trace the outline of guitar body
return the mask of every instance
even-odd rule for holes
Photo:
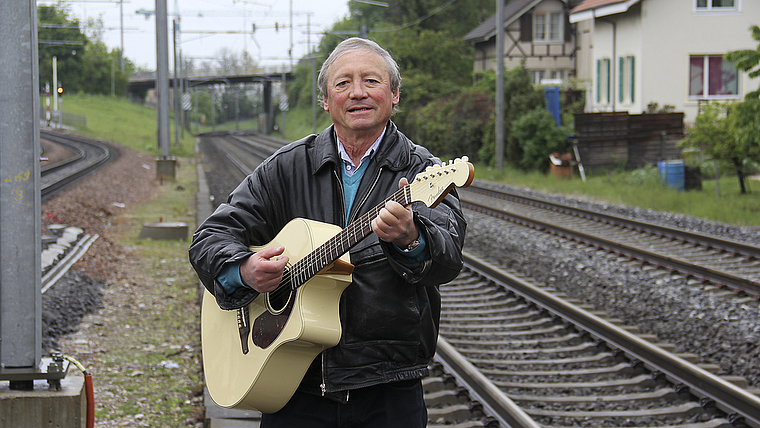
[[[247,308],[250,333],[241,334],[238,318],[245,313],[241,310],[228,311],[220,309],[213,295],[206,289],[202,303],[201,328],[204,372],[210,397],[221,407],[254,410],[269,413],[278,411],[289,401],[315,357],[325,349],[337,345],[341,336],[339,305],[341,294],[351,282],[351,267],[348,263],[348,254],[344,254],[334,265],[341,265],[342,269],[326,269],[314,276],[297,289],[285,294],[290,298],[276,299],[268,293],[259,295]],[[304,219],[294,219],[282,229],[274,240],[265,246],[252,248],[253,252],[270,246],[285,246],[284,255],[290,258],[289,266],[305,257],[317,247],[342,230],[336,226]]]

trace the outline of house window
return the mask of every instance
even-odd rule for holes
[[[635,62],[633,56],[619,57],[618,78],[618,100],[622,103],[634,103],[635,75]]]
[[[600,104],[609,104],[611,100],[610,95],[610,58],[605,58],[597,60],[596,81],[596,101]]]
[[[564,33],[563,20],[563,12],[553,12],[549,13],[543,12],[535,12],[533,19],[533,41],[538,42],[555,42],[562,41]]]
[[[738,94],[738,73],[733,62],[726,61],[722,55],[698,55],[690,57],[689,82],[689,96],[692,98],[735,98]]]
[[[532,70],[531,73],[533,84],[538,85],[542,83],[540,82],[544,79],[545,75],[545,71],[543,70]]]
[[[740,0],[696,0],[696,10],[701,11],[708,11],[712,10],[715,11],[736,10],[737,8],[736,3]]]
[[[534,29],[533,40],[536,41],[546,41],[546,13],[536,13],[533,20],[534,26],[533,31]]]

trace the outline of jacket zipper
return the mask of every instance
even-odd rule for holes
[[[333,169],[334,176],[336,179],[340,193],[340,204],[341,208],[340,210],[343,221],[344,227],[346,223],[345,204],[343,201],[345,200],[344,192],[342,182],[336,170]],[[322,351],[321,356],[321,371],[322,383],[320,384],[321,394],[323,398],[326,393],[326,359],[324,351]]]
[[[322,357],[322,382],[320,385],[321,393],[322,397],[324,397],[326,393],[326,389],[325,368],[325,355],[323,350],[321,357]]]

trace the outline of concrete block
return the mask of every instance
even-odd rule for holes
[[[186,223],[180,222],[159,222],[155,223],[147,223],[143,224],[141,231],[137,239],[146,239],[148,238],[156,240],[186,240],[188,236],[188,227]]]
[[[84,377],[79,370],[70,369],[67,375],[61,382],[61,391],[48,390],[48,382],[43,380],[35,381],[33,390],[27,391],[10,390],[8,382],[0,382],[0,427],[27,428],[53,427],[60,428],[84,428],[86,424],[86,399],[84,385]]]
[[[174,181],[176,178],[176,167],[177,163],[176,159],[172,158],[160,158],[156,160],[156,169],[157,177],[161,180],[165,180]]]

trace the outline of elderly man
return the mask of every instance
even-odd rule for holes
[[[398,66],[389,53],[372,41],[353,37],[340,43],[323,64],[318,79],[323,108],[329,113],[334,124],[318,135],[312,135],[287,145],[261,164],[197,230],[190,248],[190,259],[203,283],[222,309],[235,309],[247,305],[260,294],[276,289],[289,262],[282,246],[265,247],[254,253],[249,246],[266,246],[290,220],[300,217],[344,227],[375,207],[427,167],[441,163],[425,148],[415,144],[398,130],[390,118],[399,101],[401,79]],[[280,411],[262,416],[262,427],[425,427],[427,418],[421,383],[436,347],[440,309],[439,285],[454,279],[461,269],[466,223],[454,190],[432,209],[417,201],[405,207],[395,201],[388,201],[371,222],[372,233],[350,250],[350,261],[354,266],[352,281],[340,297],[339,308],[342,335],[338,344],[321,352],[310,366],[293,397]]]

